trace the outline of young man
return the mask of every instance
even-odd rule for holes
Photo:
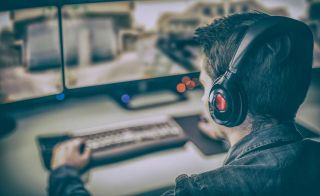
[[[206,112],[209,122],[200,122],[199,127],[212,138],[222,138],[228,140],[231,146],[224,164],[221,168],[201,174],[192,176],[182,175],[176,179],[176,187],[163,195],[298,195],[320,195],[320,164],[320,144],[315,141],[303,139],[295,127],[294,119],[297,111],[304,99],[310,82],[312,58],[312,53],[301,51],[300,55],[290,55],[290,39],[284,34],[259,45],[259,47],[249,53],[237,75],[245,91],[248,101],[248,114],[243,122],[238,126],[230,128],[216,124],[212,119],[208,111]],[[232,58],[242,38],[249,26],[259,20],[270,16],[260,13],[248,13],[244,14],[238,14],[216,20],[210,25],[197,29],[196,38],[202,46],[205,57],[201,73],[201,81],[205,90],[203,101],[207,108],[209,93],[215,79],[225,73]],[[53,171],[50,176],[49,195],[89,195],[79,177],[78,170],[86,165],[90,156],[89,148],[82,154],[78,153],[81,141],[75,140],[58,146],[55,150],[52,165]]]

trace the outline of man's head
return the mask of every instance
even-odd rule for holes
[[[284,35],[280,37],[275,37],[263,43],[254,50],[250,51],[244,60],[243,64],[237,73],[239,80],[245,91],[248,99],[248,105],[249,113],[247,120],[249,119],[254,129],[262,125],[273,123],[293,120],[298,109],[305,97],[310,82],[312,54],[304,55],[302,50],[300,55],[293,55],[290,51],[290,40],[288,36]],[[244,14],[238,14],[216,20],[211,24],[205,27],[202,27],[196,30],[196,36],[197,40],[202,46],[205,56],[201,76],[205,89],[205,102],[207,102],[208,96],[214,80],[223,74],[228,68],[229,63],[236,51],[243,36],[250,25],[261,19],[269,16],[262,13],[248,13]]]

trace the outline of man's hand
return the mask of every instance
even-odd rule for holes
[[[80,150],[80,146],[83,144],[83,140],[79,139],[75,139],[75,140],[68,141],[57,145],[54,149],[51,163],[51,167],[53,170],[61,166],[66,165],[72,166],[80,170],[81,169],[86,166],[89,161],[91,153],[91,151],[89,148],[85,148],[84,152],[81,154]]]
[[[219,140],[226,139],[226,137],[225,135],[219,126],[215,124],[209,120],[203,114],[200,118],[200,121],[198,125],[199,129],[206,135],[210,138],[212,139]]]

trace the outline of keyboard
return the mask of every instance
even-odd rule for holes
[[[76,138],[82,138],[84,141],[86,146],[92,150],[91,160],[88,167],[92,167],[104,164],[116,162],[148,153],[175,147],[183,146],[187,142],[187,137],[182,129],[174,120],[169,117],[163,116],[165,117],[150,118],[124,122],[81,130],[79,130],[75,133],[71,133],[57,136],[42,136],[38,137],[38,141],[43,161],[45,168],[50,170],[50,166],[53,148],[57,144],[64,141]]]

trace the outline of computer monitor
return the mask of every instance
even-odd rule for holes
[[[61,93],[63,89],[61,74],[61,61],[58,29],[57,8],[53,6],[44,6],[46,7],[22,9],[0,12],[0,104],[11,103],[24,100],[55,95]]]
[[[154,1],[121,1],[75,4],[67,5],[62,8],[63,22],[63,29],[65,56],[65,76],[66,88],[73,94],[96,90],[106,92],[121,103],[128,102],[128,98],[134,95],[161,89],[169,89],[182,93],[199,85],[197,74],[200,69],[200,49],[193,39],[194,31],[201,23],[200,17],[196,15],[191,15],[186,11],[196,3],[187,0],[173,1],[166,1],[156,0]],[[182,84],[182,76],[190,75],[188,85]]]
[[[125,81],[133,81],[166,76],[183,74],[199,71],[200,62],[199,61],[197,48],[192,46],[193,35],[195,28],[201,24],[200,17],[187,12],[194,4],[194,2],[188,1],[166,1],[159,0],[155,1],[124,1],[69,5],[63,7],[63,26],[66,69],[66,86],[71,89],[74,88],[122,82]]]
[[[68,97],[99,93],[111,94],[117,92],[122,93],[130,91],[134,93],[163,88],[168,88],[182,93],[198,85],[197,76],[201,65],[200,60],[201,51],[193,39],[193,33],[196,28],[210,23],[215,19],[230,14],[255,10],[267,12],[272,15],[285,15],[304,20],[312,28],[317,41],[315,51],[319,51],[319,24],[312,18],[308,18],[308,13],[296,8],[309,6],[302,0],[299,6],[284,2],[251,1],[253,0],[238,1],[150,0],[124,1],[79,0],[43,1],[31,1],[27,4],[20,0],[13,0],[3,4],[0,10],[0,106],[21,102],[26,103],[31,100],[42,100],[47,97],[54,100],[62,100]],[[319,52],[316,52],[314,57],[319,61]]]

